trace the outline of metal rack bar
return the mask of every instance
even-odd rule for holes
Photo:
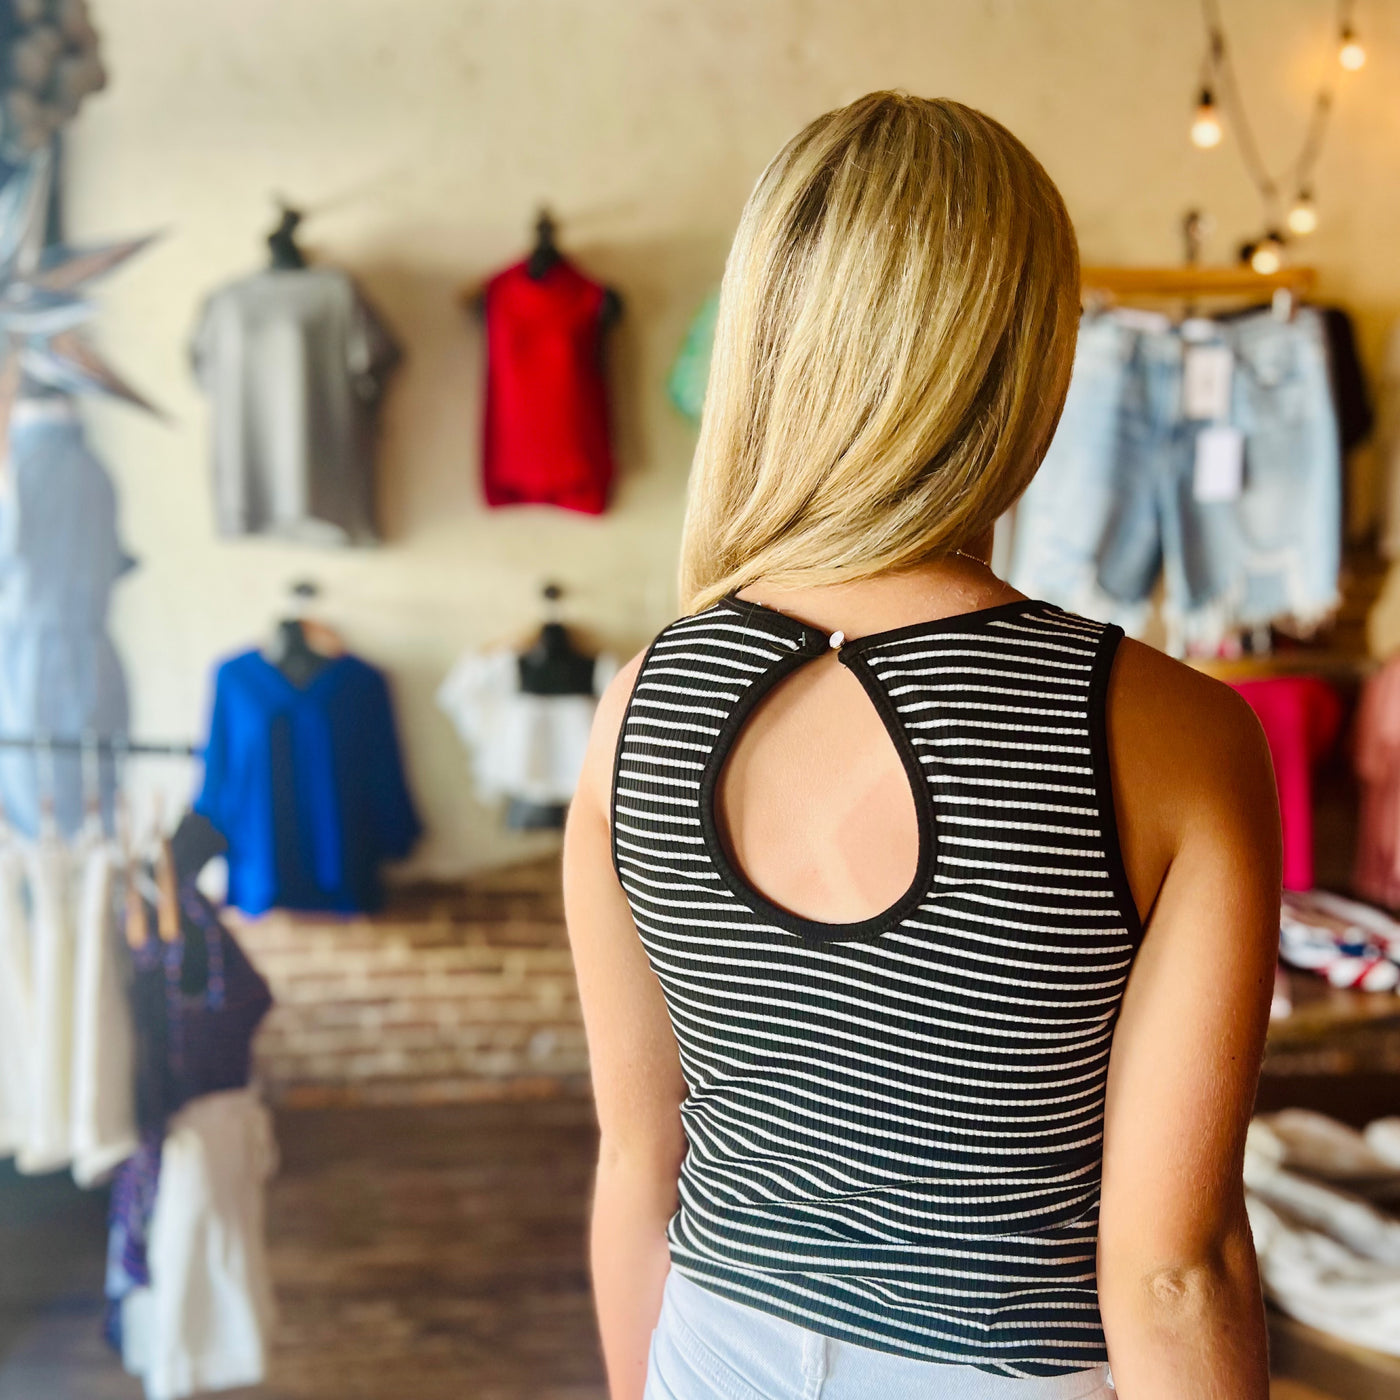
[[[110,755],[120,758],[131,756],[165,756],[200,757],[203,753],[203,746],[186,743],[136,741],[118,736],[81,736],[32,734],[28,735],[0,735],[0,749],[25,749],[45,753],[68,752],[82,754]]]

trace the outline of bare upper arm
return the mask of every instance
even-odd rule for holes
[[[678,1109],[685,1092],[678,1051],[660,986],[649,964],[612,863],[609,814],[613,762],[622,721],[642,659],[640,654],[621,669],[600,698],[576,795],[571,803],[564,835],[563,866],[565,913],[588,1041],[595,1102],[606,1149],[643,1154],[678,1164],[684,1143]]]
[[[1257,1084],[1277,953],[1281,858],[1276,790],[1267,746],[1255,715],[1235,692],[1140,644],[1124,642],[1110,684],[1109,734],[1120,835],[1130,883],[1147,918],[1145,934],[1123,998],[1111,1056],[1106,1108],[1099,1274],[1107,1310],[1115,1277],[1155,1263],[1168,1266],[1209,1258],[1239,1222],[1243,1139]]]

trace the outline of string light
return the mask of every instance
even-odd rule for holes
[[[1190,138],[1194,145],[1202,149],[1210,149],[1219,145],[1223,136],[1223,129],[1211,90],[1207,87],[1201,90],[1199,100],[1190,129]]]
[[[1249,259],[1250,264],[1254,271],[1263,275],[1272,275],[1280,270],[1283,264],[1283,246],[1281,240],[1275,235],[1271,233],[1261,238],[1255,245]]]
[[[1290,232],[1299,236],[1305,236],[1315,231],[1318,223],[1317,212],[1309,191],[1301,190],[1288,213],[1286,221]]]
[[[1284,263],[1284,243],[1289,236],[1307,236],[1318,228],[1318,212],[1311,193],[1312,175],[1320,157],[1334,106],[1335,69],[1322,75],[1297,156],[1276,172],[1267,165],[1245,107],[1231,49],[1227,45],[1220,0],[1200,0],[1208,45],[1201,72],[1200,99],[1190,131],[1192,143],[1201,148],[1216,147],[1224,137],[1224,116],[1228,116],[1230,132],[1238,147],[1245,169],[1259,193],[1264,211],[1265,232],[1254,242],[1241,246],[1240,257],[1261,273],[1276,273]],[[1357,0],[1336,0],[1335,18],[1339,66],[1353,72],[1364,65],[1367,55],[1352,23]],[[1288,191],[1297,191],[1290,205],[1283,206],[1282,199]],[[1220,108],[1214,103],[1218,92]]]
[[[1355,71],[1361,68],[1366,60],[1366,51],[1350,26],[1346,25],[1342,28],[1339,39],[1338,61],[1343,68],[1349,71]]]

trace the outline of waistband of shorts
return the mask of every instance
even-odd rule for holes
[[[1098,336],[1108,337],[1121,345],[1125,352],[1132,350],[1154,360],[1179,363],[1188,347],[1199,344],[1220,344],[1244,353],[1276,343],[1311,339],[1320,343],[1323,335],[1321,317],[1315,308],[1302,307],[1288,320],[1281,320],[1267,307],[1224,318],[1188,317],[1178,323],[1160,313],[1134,308],[1113,308],[1084,315],[1079,336],[1087,343]]]
[[[842,1352],[860,1358],[871,1388],[891,1400],[910,1400],[934,1393],[952,1400],[1088,1400],[1112,1385],[1109,1367],[1104,1362],[1080,1371],[1030,1378],[1000,1376],[971,1365],[938,1362],[885,1351],[842,1340],[830,1339]],[[816,1334],[799,1323],[714,1292],[701,1279],[673,1266],[668,1277],[663,1311],[677,1328],[677,1340],[694,1361],[711,1370],[716,1383],[732,1387],[735,1377],[729,1366],[709,1350],[706,1334],[758,1336],[771,1346],[770,1354],[790,1354],[795,1367],[803,1353],[803,1340]]]

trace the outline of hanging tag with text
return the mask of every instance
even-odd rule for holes
[[[1189,420],[1224,420],[1229,416],[1234,357],[1228,345],[1190,345],[1183,352],[1182,379],[1182,414]]]
[[[1228,502],[1240,498],[1244,484],[1244,434],[1230,425],[1216,424],[1203,429],[1197,434],[1193,484],[1194,498],[1199,502]]]

